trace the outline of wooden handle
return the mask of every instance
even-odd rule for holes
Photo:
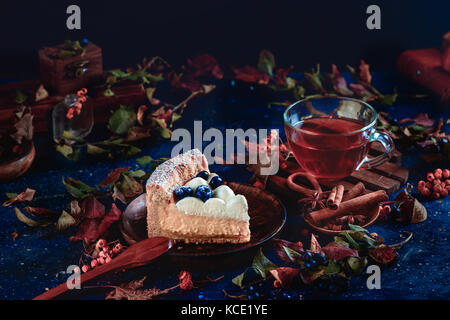
[[[145,265],[165,253],[174,245],[170,239],[161,237],[156,237],[143,240],[131,246],[122,253],[108,263],[97,267],[88,272],[81,274],[80,280],[80,284],[82,284],[106,273],[113,272],[119,270],[134,268],[136,267]],[[68,291],[67,283],[64,283],[34,298],[33,300],[50,300]]]

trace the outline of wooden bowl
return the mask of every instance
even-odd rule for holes
[[[314,225],[308,218],[304,218],[305,222],[312,228],[317,231],[326,234],[333,235],[337,235],[345,231],[351,231],[349,230],[341,230],[337,231],[331,230]],[[366,228],[371,225],[378,219],[380,211],[380,206],[376,206],[370,211],[369,216],[370,218],[368,222],[361,226],[361,227]]]
[[[232,182],[227,185],[237,194],[241,194],[246,197],[249,207],[251,238],[250,243],[238,244],[191,244],[177,243],[169,253],[169,255],[181,257],[190,257],[213,256],[237,252],[258,246],[274,237],[280,231],[284,225],[286,220],[286,211],[284,205],[271,193],[246,184]],[[143,240],[147,237],[146,230],[146,217],[145,194],[132,201],[126,209],[122,216],[121,231],[126,241],[130,244]]]
[[[36,150],[33,141],[28,141],[30,142],[25,142],[26,152],[21,156],[17,158],[3,162],[0,162],[0,182],[4,183],[10,181],[19,177],[25,173],[31,166],[35,158],[36,154]]]

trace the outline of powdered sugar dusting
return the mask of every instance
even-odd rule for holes
[[[197,159],[201,159],[203,155],[198,149],[193,149],[166,161],[157,167],[151,175],[147,181],[147,185],[157,185],[161,186],[165,188],[167,184],[171,180],[173,176],[179,174],[179,170],[183,170],[186,165],[186,157],[190,157],[192,160]],[[172,193],[180,185],[176,184],[167,189],[166,189],[168,193]]]

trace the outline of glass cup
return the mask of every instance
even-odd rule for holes
[[[374,108],[364,101],[342,97],[314,97],[299,101],[291,105],[284,113],[284,122],[287,139],[291,150],[300,166],[304,171],[320,180],[337,180],[351,175],[353,171],[363,168],[370,168],[380,165],[385,162],[391,157],[395,147],[393,142],[388,134],[376,131],[377,113]],[[384,154],[371,158],[367,157],[371,142],[379,142],[383,145],[385,150]]]

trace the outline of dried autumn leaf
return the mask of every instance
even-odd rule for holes
[[[270,51],[266,50],[261,50],[258,61],[258,69],[262,72],[270,77],[272,77],[274,68],[275,68],[275,60],[274,56]]]
[[[19,233],[18,233],[14,231],[14,232],[11,233],[11,236],[14,242],[15,242],[18,237],[19,237]]]
[[[270,271],[270,272],[274,277],[281,288],[290,288],[294,278],[295,278],[300,271],[301,270],[297,268],[285,267],[278,267],[278,268],[271,270]]]
[[[127,204],[126,199],[124,195],[119,189],[116,185],[114,185],[113,190],[113,192],[112,197],[114,201],[120,200],[123,204]]]
[[[118,181],[122,173],[127,172],[129,169],[129,167],[125,168],[117,168],[107,174],[106,178],[101,182],[100,182],[99,186],[100,188],[104,188],[112,185]]]
[[[66,182],[64,178],[65,177],[62,177],[62,181],[67,190],[73,197],[83,199],[85,198],[95,191],[95,188],[92,187],[79,180],[68,177]]]
[[[397,258],[398,255],[395,249],[385,245],[382,245],[378,247],[369,251],[369,256],[377,262],[382,264],[386,264],[392,261]]]
[[[416,199],[409,194],[406,190],[401,191],[395,200],[400,203],[398,207],[400,212],[399,217],[396,219],[400,222],[419,223],[425,221],[427,218],[427,211],[425,207]]]
[[[310,251],[314,253],[323,253],[322,249],[315,235],[313,234],[311,234]]]
[[[265,74],[258,69],[254,67],[250,66],[245,66],[241,68],[233,68],[233,70],[235,74],[235,78],[238,80],[249,83],[255,83],[265,85],[269,83],[270,78]]]
[[[370,84],[372,80],[372,77],[370,73],[370,68],[368,64],[366,64],[364,60],[361,60],[359,68],[360,69],[360,73],[359,76],[361,80],[368,84]]]
[[[137,119],[137,115],[132,108],[121,105],[119,109],[114,112],[110,118],[108,123],[109,125],[109,129],[114,133],[121,135],[127,133],[128,129],[133,126]]]
[[[19,194],[17,196],[6,201],[1,205],[4,207],[9,206],[13,204],[14,203],[21,203],[27,201],[32,201],[34,197],[36,191],[34,189],[28,188],[26,190]]]
[[[14,208],[14,212],[18,220],[31,227],[45,227],[51,224],[52,222],[48,220],[35,220],[31,219],[22,213],[18,208]]]
[[[428,114],[426,113],[421,113],[412,118],[405,118],[398,121],[399,124],[404,124],[410,122],[414,122],[415,124],[428,127],[433,126],[434,122],[434,120],[429,118]]]
[[[270,270],[277,268],[277,266],[266,257],[263,253],[262,249],[260,248],[257,255],[254,257],[252,266],[256,273],[258,273],[262,278],[266,279],[267,275],[269,274]]]
[[[144,166],[150,164],[153,160],[154,159],[150,156],[146,155],[136,159],[136,163],[137,162],[142,166]]]
[[[179,275],[180,289],[185,290],[183,291],[188,291],[193,289],[193,285],[192,276],[188,271],[181,271]]]
[[[140,280],[133,281],[128,284],[122,284],[124,285],[114,287],[114,290],[107,295],[105,299],[108,300],[150,300],[157,296],[169,293],[172,290],[179,286],[178,285],[173,287],[162,290],[157,288],[147,289],[141,289],[146,278],[146,276]]]
[[[84,241],[87,243],[91,243],[97,240],[97,229],[100,223],[99,219],[86,219],[84,220],[83,220],[78,229],[77,234],[69,239],[70,241],[75,242],[80,241]]]
[[[62,231],[65,230],[70,227],[76,225],[76,221],[70,214],[65,211],[63,211],[56,223],[56,228],[58,231]]]
[[[336,242],[332,242],[328,244],[324,248],[323,246],[322,250],[327,258],[331,260],[341,260],[348,257],[359,257],[358,253],[359,252],[355,250],[343,245]]]
[[[142,184],[137,181],[133,178],[123,174],[119,188],[120,190],[126,198],[133,198],[143,193],[143,189]]]
[[[203,76],[211,74],[213,76],[218,79],[223,79],[223,72],[219,65],[216,59],[212,56],[208,54],[200,54],[194,58],[187,60],[187,72],[190,76],[195,77]]]
[[[354,93],[348,88],[347,83],[345,79],[340,73],[336,65],[332,63],[332,79],[333,89],[339,94],[343,96],[353,96]]]
[[[44,88],[43,84],[41,84],[37,90],[35,94],[35,101],[38,102],[47,98],[49,95],[48,91]]]
[[[114,222],[119,220],[122,213],[113,202],[111,209],[110,209],[102,220],[99,226],[98,226],[96,238],[101,237],[110,227]]]
[[[363,100],[368,102],[373,101],[377,99],[377,96],[372,93],[366,89],[363,85],[351,83],[350,85],[349,85],[351,89],[356,95],[357,96]]]
[[[148,110],[148,108],[146,105],[142,105],[138,107],[137,118],[138,123],[142,126],[144,125],[144,115],[146,110]]]
[[[82,209],[81,209],[77,200],[73,200],[70,204],[70,215],[78,222],[76,223],[80,222],[83,218],[83,214]]]
[[[285,262],[292,262],[292,259],[288,254],[284,248],[288,248],[300,254],[303,252],[303,246],[301,242],[294,243],[286,240],[278,239],[274,239],[274,248],[276,253],[281,260]]]
[[[28,206],[23,209],[29,214],[36,217],[54,217],[60,214],[59,213],[59,212],[55,210],[45,208],[33,207]]]
[[[82,201],[80,205],[80,207],[83,213],[83,217],[89,219],[102,219],[105,215],[105,208],[103,204],[97,200],[94,196],[90,196]]]

